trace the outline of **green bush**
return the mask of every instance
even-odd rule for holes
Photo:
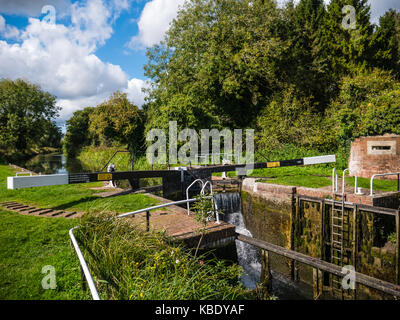
[[[386,133],[400,134],[400,83],[395,80],[389,73],[377,69],[368,74],[364,73],[351,77],[343,78],[339,96],[332,104],[327,112],[327,123],[331,124],[330,130],[339,145],[344,147],[357,137],[364,136],[382,135]]]

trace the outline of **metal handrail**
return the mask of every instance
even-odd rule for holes
[[[380,176],[397,175],[397,191],[400,191],[400,172],[396,172],[394,173],[388,173],[376,174],[372,175],[371,179],[370,180],[370,196],[373,196],[373,181],[375,177]]]
[[[338,177],[336,172],[336,168],[333,168],[332,175],[332,193],[333,195],[336,191],[337,193]]]
[[[349,168],[347,168],[343,170],[342,175],[342,197],[344,196],[345,192],[345,175],[346,171],[349,171]]]
[[[220,224],[219,216],[217,211],[216,210],[217,208],[213,194],[213,189],[212,184],[210,180],[209,180],[205,182],[200,192],[200,193],[203,197],[205,189],[208,183],[210,186],[210,193],[212,198],[211,199],[214,211],[216,218],[216,223],[219,224]]]
[[[188,200],[189,198],[189,189],[196,183],[201,183],[201,195],[203,194],[204,182],[202,179],[197,179],[195,180],[187,187],[186,192],[186,199]],[[188,216],[190,213],[190,207],[189,202],[187,202],[187,210]]]
[[[78,228],[78,225],[69,230],[69,235],[80,262],[81,269],[83,272],[88,283],[91,294],[94,300],[101,300],[100,298],[89,269],[83,255],[81,251],[78,243],[73,233],[74,230]],[[188,202],[194,202],[200,199],[192,198],[194,199],[189,199],[177,201],[150,207],[126,213],[116,216],[116,218],[121,218],[137,214],[144,212],[149,213],[149,211],[157,209],[174,205],[182,204]],[[206,198],[211,198],[211,196],[207,196]],[[147,219],[149,216],[147,214]],[[148,218],[147,221],[148,224]]]
[[[145,212],[161,208],[166,207],[173,205],[183,204],[187,202],[194,202],[200,199],[193,198],[192,199],[188,199],[171,202],[170,202],[163,204],[142,209],[131,212],[126,213],[116,216],[116,218],[120,218]],[[211,197],[207,197],[205,198],[209,198]]]
[[[92,277],[86,262],[81,251],[79,246],[73,233],[74,230],[78,228],[78,226],[75,227],[69,230],[69,235],[72,243],[77,254],[78,258],[80,262],[81,269],[83,272],[88,283],[91,294],[93,298],[93,300],[101,300],[98,293]]]

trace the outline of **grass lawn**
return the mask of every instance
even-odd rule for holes
[[[282,185],[298,186],[316,188],[331,186],[332,165],[317,165],[313,166],[304,166],[284,167],[274,168],[256,169],[248,176],[260,178],[257,182],[263,182]],[[397,191],[397,180],[386,180],[374,179],[374,190],[385,191]],[[370,189],[370,179],[366,178],[358,178],[358,187]],[[354,187],[354,177],[346,177],[346,183],[349,185]],[[228,172],[227,176],[232,177],[236,177],[236,172]],[[342,176],[342,170],[338,170],[337,173],[340,180]],[[221,176],[221,173],[216,173],[215,176]]]
[[[13,190],[6,189],[6,177],[16,175],[8,166],[0,165],[0,202],[9,201],[13,201],[20,202],[25,204],[34,205],[44,208],[76,210],[79,211],[91,211],[95,212],[108,211],[112,211],[120,213],[144,208],[148,206],[155,205],[158,201],[141,194],[131,194],[109,198],[101,198],[94,195],[100,191],[89,188],[103,186],[102,182],[83,184],[64,185],[56,186],[42,187]]]
[[[76,219],[50,218],[21,215],[0,209],[0,299],[83,299],[87,297],[80,289],[80,278],[79,263],[75,253],[69,244],[68,230],[79,223]],[[110,211],[120,213],[136,210],[157,204],[157,201],[142,194],[133,194],[110,198],[101,198],[94,196],[97,191],[89,188],[99,186],[103,183],[80,184],[13,190],[6,190],[6,177],[16,175],[9,166],[0,165],[0,202],[13,201],[45,208],[73,210],[89,212],[95,212]],[[45,265],[54,265],[56,272],[57,286],[56,290],[44,290],[40,284],[45,275],[40,272]]]
[[[0,226],[1,230],[0,237],[0,299],[84,299],[88,297],[80,288],[80,272],[78,259],[69,244],[68,230],[75,225],[77,221],[60,218],[46,218],[20,215],[20,214],[0,210]],[[41,274],[42,268],[47,265],[54,266],[56,274],[56,289],[50,289],[46,290],[42,288],[42,279],[49,273]]]
[[[284,167],[272,168],[256,169],[250,174],[247,176],[252,177],[265,178],[259,180],[259,182],[264,182],[283,185],[300,186],[314,188],[329,186],[331,185],[331,180],[327,177],[331,177],[333,167],[330,165],[318,165],[314,166],[302,166]],[[228,172],[226,176],[232,177],[236,176],[236,172]],[[221,173],[214,175],[221,176]],[[341,171],[337,174],[340,175]]]
[[[374,179],[373,186],[374,190],[387,191],[387,192],[392,191],[397,191],[397,180],[392,180]],[[360,187],[368,189],[370,188],[370,179],[364,178],[358,178],[357,181],[357,186]],[[349,177],[345,179],[347,184],[354,187],[355,185],[355,178],[353,177]]]

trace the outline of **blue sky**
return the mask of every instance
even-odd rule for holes
[[[0,0],[0,78],[23,78],[37,84],[57,97],[57,103],[62,108],[59,121],[61,123],[70,117],[74,111],[89,106],[94,106],[108,98],[110,94],[116,90],[126,92],[130,100],[141,107],[144,100],[144,95],[141,89],[147,85],[143,67],[146,62],[145,49],[159,42],[168,28],[170,22],[176,15],[179,5],[183,4],[184,0],[15,0]],[[372,21],[377,22],[380,15],[390,8],[400,9],[400,0],[370,0],[372,11]],[[55,15],[52,15],[54,7]]]

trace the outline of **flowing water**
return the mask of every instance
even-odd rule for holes
[[[249,244],[236,240],[236,251],[238,259],[238,264],[244,269],[245,273],[240,279],[243,285],[250,289],[254,289],[260,282],[260,278],[262,269],[260,249],[257,248]],[[236,228],[236,232],[253,238],[251,231],[247,229],[244,218],[241,211],[241,200],[240,193],[218,193],[214,197],[217,207],[224,212],[223,219],[224,221],[234,225]],[[310,298],[310,288],[299,283],[295,283],[286,276],[271,269],[272,279],[272,294],[280,299],[287,300],[306,299]]]
[[[247,288],[254,289],[260,281],[261,270],[260,255],[259,249],[249,244],[236,240],[236,247],[239,266],[241,265],[246,274],[242,276],[241,281]],[[240,193],[219,193],[214,196],[218,209],[224,211],[223,220],[236,226],[236,232],[252,237],[251,232],[246,228],[243,216],[240,210]]]

